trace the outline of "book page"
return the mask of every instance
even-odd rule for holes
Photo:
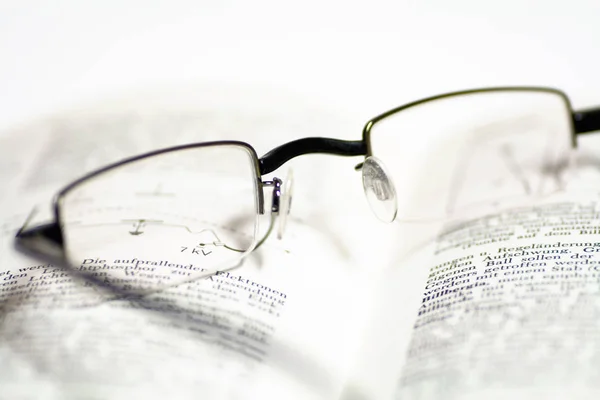
[[[2,135],[2,159],[15,173],[2,173],[3,185],[12,196],[3,198],[0,261],[0,354],[1,364],[0,385],[6,398],[130,398],[134,397],[221,398],[338,398],[358,337],[356,325],[364,298],[355,295],[363,274],[351,255],[353,250],[341,240],[341,225],[333,224],[321,193],[332,188],[328,174],[353,176],[352,163],[347,160],[323,170],[310,159],[293,161],[296,195],[284,239],[279,242],[274,235],[246,259],[241,267],[143,296],[123,297],[111,295],[74,272],[13,250],[13,236],[35,204],[44,216],[52,194],[68,181],[93,168],[139,152],[175,144],[227,138],[251,141],[261,155],[272,147],[310,132],[317,137],[343,128],[343,123],[326,113],[300,107],[294,99],[280,99],[291,103],[289,109],[302,110],[295,116],[273,111],[273,102],[254,93],[218,93],[225,98],[215,103],[214,91],[187,103],[178,96],[175,106],[162,100],[150,105],[147,97],[141,106],[129,101],[66,114]],[[110,255],[90,254],[85,266],[100,273],[114,262]],[[160,262],[140,254],[128,262],[133,267]],[[339,204],[342,217],[350,204]]]
[[[561,175],[564,189],[534,198],[523,198],[519,206],[515,201],[514,190],[506,192],[511,198],[508,206],[499,206],[494,198],[487,211],[481,207],[490,191],[484,183],[473,215],[438,224],[421,225],[423,243],[414,247],[414,252],[400,256],[390,269],[381,276],[379,301],[375,301],[370,329],[364,340],[365,346],[357,364],[355,377],[350,383],[344,398],[353,399],[376,398],[412,399],[531,398],[597,398],[600,391],[598,384],[598,302],[600,203],[596,183],[600,177],[597,143],[586,138],[580,142],[573,170]],[[541,178],[521,180],[521,188],[537,181],[538,188],[543,186]],[[493,173],[500,170],[489,165],[487,183],[494,182]],[[470,201],[464,192],[453,197],[466,204]],[[482,171],[468,170],[467,174],[481,175]],[[491,163],[494,157],[482,155]]]

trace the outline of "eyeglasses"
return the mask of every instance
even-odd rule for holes
[[[366,122],[361,140],[349,141],[326,138],[305,138],[284,144],[259,157],[251,145],[237,141],[221,141],[192,144],[159,150],[133,157],[89,173],[59,191],[53,203],[54,221],[41,226],[27,227],[28,223],[17,233],[17,244],[23,249],[46,255],[51,253],[65,260],[78,271],[100,277],[121,289],[145,292],[177,284],[238,266],[275,228],[278,215],[280,237],[291,205],[292,178],[263,180],[263,176],[271,173],[296,156],[318,153],[365,157],[356,169],[361,171],[366,198],[376,216],[384,221],[414,221],[444,218],[502,199],[508,202],[527,196],[541,196],[565,189],[561,177],[568,165],[568,156],[576,144],[577,135],[600,130],[600,109],[573,111],[566,94],[551,88],[506,87],[462,91],[422,99],[388,111]],[[261,235],[260,217],[271,215],[266,234]],[[273,189],[269,200],[264,193],[267,188]]]

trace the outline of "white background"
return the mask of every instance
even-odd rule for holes
[[[50,113],[82,102],[151,87],[211,83],[246,84],[294,93],[344,111],[352,109],[358,131],[365,120],[387,109],[418,97],[471,87],[520,84],[558,86],[568,92],[575,106],[600,104],[600,3],[596,0],[564,1],[549,0],[527,1],[520,0],[488,1],[477,0],[381,1],[358,2],[305,0],[300,2],[262,0],[250,1],[231,0],[159,1],[3,0],[0,4],[0,129],[5,129],[38,115]]]

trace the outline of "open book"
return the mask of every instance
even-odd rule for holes
[[[290,100],[234,92],[224,102],[212,93],[173,103],[165,100],[123,101],[53,117],[0,135],[0,177],[3,189],[0,234],[0,385],[2,398],[74,398],[339,399],[526,398],[597,398],[598,392],[600,240],[600,209],[597,192],[599,151],[594,152],[594,138],[583,142],[576,154],[563,150],[572,163],[567,173],[544,175],[532,170],[516,171],[488,156],[489,168],[483,172],[466,166],[463,171],[451,171],[463,181],[489,179],[476,193],[460,189],[448,195],[460,215],[454,219],[383,224],[372,215],[364,198],[360,175],[353,167],[362,160],[309,155],[289,162],[296,178],[294,204],[283,240],[269,239],[245,259],[240,267],[136,297],[103,296],[96,287],[66,269],[17,252],[13,247],[14,235],[35,205],[44,206],[56,190],[84,172],[137,153],[171,145],[226,138],[248,141],[260,152],[306,134],[356,140],[361,127],[350,127],[343,119]],[[144,266],[167,262],[138,254],[134,260],[116,260],[109,255],[90,254],[84,265],[99,269],[120,262]],[[494,145],[466,140],[466,154],[489,151]],[[532,197],[530,186],[554,188]],[[296,115],[284,114],[285,108],[298,110]]]

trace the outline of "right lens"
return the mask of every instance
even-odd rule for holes
[[[77,269],[121,290],[142,292],[176,284],[239,265],[244,255],[254,248],[256,241],[259,203],[257,161],[254,151],[242,144],[213,144],[182,148],[175,151],[165,151],[116,166],[87,179],[60,195],[58,205],[66,255],[70,264]]]
[[[399,204],[398,221],[421,221],[446,219],[493,208],[505,203],[518,203],[528,198],[546,196],[563,189],[563,178],[572,145],[572,117],[566,98],[561,93],[543,89],[491,89],[438,97],[399,109],[375,120],[368,134],[370,154],[382,160],[396,188]]]

